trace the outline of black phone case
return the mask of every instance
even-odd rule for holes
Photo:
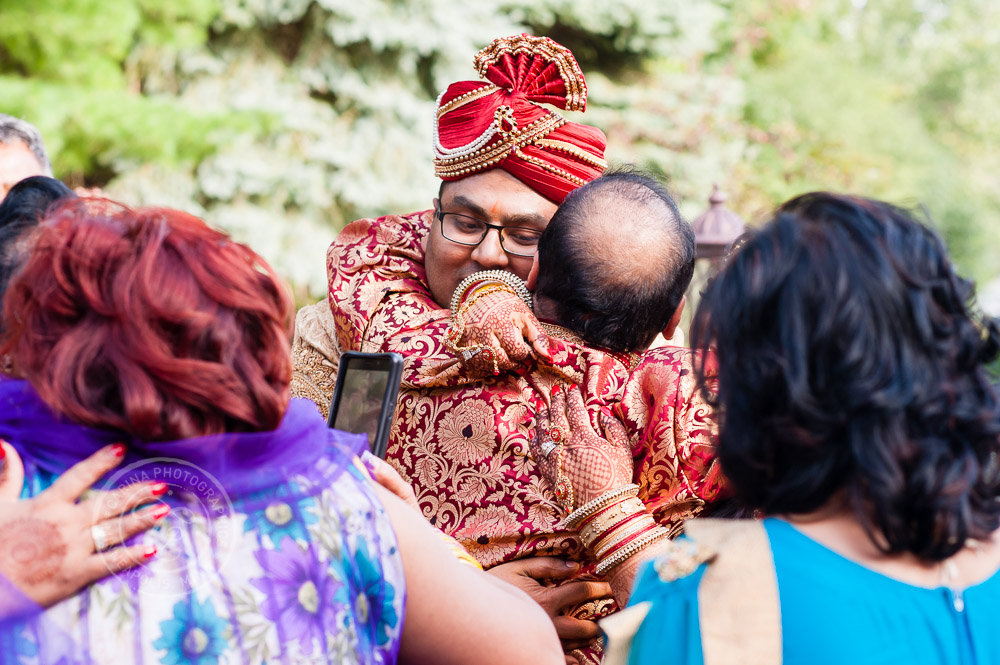
[[[328,416],[328,426],[333,428],[340,403],[342,388],[347,370],[352,358],[363,359],[384,359],[388,366],[388,379],[383,397],[376,435],[372,443],[372,448],[371,452],[380,458],[385,458],[389,437],[398,396],[403,364],[403,357],[396,353],[369,353],[350,351],[342,352],[339,364],[337,378]]]

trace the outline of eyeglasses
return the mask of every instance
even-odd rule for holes
[[[501,247],[506,253],[523,257],[534,257],[542,231],[523,227],[513,227],[490,224],[476,218],[465,215],[435,210],[435,217],[440,221],[442,235],[448,240],[462,245],[477,246],[484,240],[490,229],[498,229]]]

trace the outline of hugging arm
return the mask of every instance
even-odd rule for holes
[[[414,387],[445,387],[478,383],[493,374],[494,364],[484,355],[470,362],[448,348],[447,336],[452,324],[452,311],[436,303],[427,286],[422,241],[428,231],[430,212],[355,221],[344,229],[328,250],[327,262],[330,305],[338,340],[342,349],[372,352],[396,352],[404,356],[403,384]],[[501,299],[493,299],[473,312],[473,321],[469,328],[469,343],[487,345],[496,351],[499,371],[519,367],[529,355],[544,354],[546,340],[529,308]]]

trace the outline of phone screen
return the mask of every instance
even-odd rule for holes
[[[339,430],[367,435],[371,448],[377,434],[384,400],[389,378],[389,366],[379,366],[378,359],[354,359],[350,360],[345,372],[339,405],[333,426]]]
[[[385,456],[399,389],[403,362],[402,356],[395,353],[366,353],[350,351],[342,353],[334,395],[332,399],[328,424],[335,429],[367,436],[370,450],[379,457]]]

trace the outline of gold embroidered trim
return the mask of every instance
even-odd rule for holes
[[[566,328],[555,324],[540,322],[547,335],[564,341],[583,346],[585,343],[583,339],[575,333]]]
[[[540,147],[568,153],[577,159],[603,170],[607,169],[608,165],[606,161],[591,154],[575,145],[567,142],[544,138],[535,141],[534,145]]]
[[[478,148],[470,153],[444,158],[435,158],[435,173],[439,178],[460,177],[491,167],[512,152],[518,153],[520,147],[525,146],[566,123],[564,118],[554,113],[549,113],[522,129],[509,133],[507,138],[491,145]],[[579,180],[579,185],[584,183],[576,177],[574,181]],[[567,173],[564,177],[575,178]]]
[[[488,67],[498,62],[504,54],[514,56],[520,53],[539,56],[545,60],[556,65],[566,88],[566,109],[572,111],[585,109],[587,97],[587,89],[584,77],[579,65],[570,50],[548,38],[525,35],[497,38],[474,57],[474,64],[480,76],[484,77]]]
[[[336,381],[341,350],[337,341],[332,314],[326,300],[301,308],[296,316],[295,329],[291,350],[293,369],[291,384],[291,394],[295,397],[303,397],[314,402],[324,417],[328,416],[329,407]]]
[[[608,637],[602,665],[627,665],[629,660],[629,653],[635,636],[653,605],[652,601],[646,601],[628,607],[614,614],[600,619],[599,625]]]
[[[336,382],[337,366],[333,365],[321,354],[315,350],[300,344],[292,348],[293,372],[291,382],[291,397],[303,397],[315,403],[324,418],[328,417],[330,404]]]
[[[617,352],[606,350],[607,354],[620,362],[632,372],[642,361],[642,355],[632,352]]]
[[[521,151],[519,147],[514,149],[514,154],[520,158],[545,170],[551,173],[567,180],[579,186],[586,184],[586,181],[564,170],[549,164],[543,160],[530,156]]]
[[[735,663],[742,665],[772,665],[782,663],[782,646],[780,604],[777,582],[769,539],[762,522],[751,520],[694,519],[686,523],[686,531],[691,539],[717,553],[700,581],[698,594],[704,665],[719,665]]]
[[[438,105],[437,112],[437,118],[439,119],[444,115],[453,110],[476,100],[494,93],[500,90],[498,86],[490,84],[465,93],[451,100],[443,106]]]
[[[695,572],[700,565],[714,557],[714,552],[708,548],[702,547],[696,542],[692,540],[678,540],[676,541],[668,541],[666,551],[654,561],[653,567],[660,579],[665,582],[672,582],[690,575]]]

